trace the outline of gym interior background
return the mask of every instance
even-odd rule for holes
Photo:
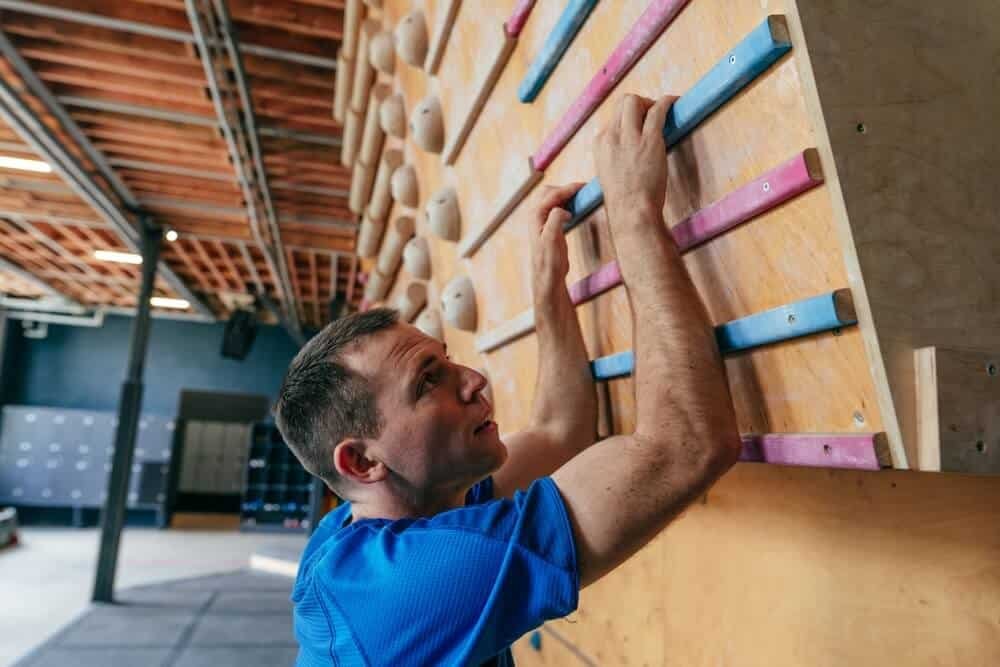
[[[621,92],[680,95],[664,130],[671,179],[665,216],[717,329],[744,442],[743,461],[676,523],[611,575],[582,593],[579,611],[521,638],[513,649],[520,665],[988,665],[1000,657],[1000,316],[997,309],[996,155],[1000,154],[995,58],[1000,36],[1000,7],[992,0],[962,3],[777,0],[549,0],[0,0],[0,568],[0,664],[276,665],[295,659],[288,592],[308,532],[338,500],[297,465],[274,428],[270,410],[284,372],[300,345],[331,319],[379,304],[395,306],[420,329],[447,342],[452,357],[487,374],[501,430],[511,433],[527,423],[537,361],[531,309],[530,226],[522,205],[541,184],[591,180],[591,141]],[[629,310],[596,181],[570,203],[570,283],[601,395],[601,434],[627,432],[635,422]]]

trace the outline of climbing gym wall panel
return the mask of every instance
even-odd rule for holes
[[[531,296],[532,203],[545,185],[593,179],[593,138],[624,92],[705,100],[715,96],[716,72],[743,66],[747,41],[764,27],[788,47],[697,114],[681,103],[675,115],[695,120],[668,139],[669,192],[663,218],[685,252],[684,260],[728,351],[725,363],[744,441],[744,459],[704,499],[624,566],[583,592],[578,612],[517,643],[518,664],[785,665],[979,664],[1000,653],[996,612],[1000,605],[1000,538],[991,509],[1000,502],[997,479],[930,475],[884,467],[996,472],[998,393],[998,334],[995,214],[1000,190],[989,186],[996,154],[997,92],[972,82],[989,80],[1000,21],[992,1],[972,0],[962,12],[922,1],[903,5],[780,0],[597,2],[530,104],[519,101],[518,88],[558,24],[568,2],[461,3],[434,73],[399,60],[390,82],[408,112],[432,96],[440,102],[444,151],[424,151],[411,135],[386,137],[384,150],[400,150],[415,179],[415,200],[394,201],[390,219],[412,215],[433,269],[416,324],[444,338],[454,359],[488,373],[502,433],[527,425],[538,364]],[[613,245],[599,204],[568,231],[571,290],[591,358],[611,370],[599,384],[602,434],[627,432],[634,426],[630,312]],[[454,3],[443,0],[386,0],[382,12],[371,12],[388,31],[413,12],[422,12],[432,36]],[[475,330],[461,329],[444,315],[445,286],[466,278],[475,296]],[[457,210],[444,231],[434,197],[453,192]],[[403,272],[379,298],[396,304],[414,276]],[[828,317],[822,326],[812,326],[816,303]]]

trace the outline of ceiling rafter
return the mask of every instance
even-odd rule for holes
[[[288,323],[295,332],[301,333],[301,320],[295,307],[295,292],[291,287],[286,259],[262,161],[252,99],[241,61],[239,46],[231,32],[231,22],[224,2],[213,3],[209,0],[186,0],[185,4],[204,69],[214,107],[228,147],[231,161],[244,196],[246,208],[251,220],[251,231],[278,280]]]

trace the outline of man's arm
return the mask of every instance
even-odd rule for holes
[[[533,297],[539,360],[531,422],[527,428],[505,439],[509,454],[507,463],[493,476],[496,496],[511,497],[516,490],[527,488],[535,479],[551,474],[579,452],[593,444],[596,438],[597,399],[588,356],[574,306],[571,301],[566,284],[569,262],[563,225],[571,216],[560,207],[581,185],[572,183],[566,187],[545,187],[535,211],[535,222],[539,229],[533,253]]]
[[[608,126],[598,136],[596,155],[598,176],[604,192],[611,234],[632,307],[637,415],[635,433],[606,439],[575,457],[553,475],[567,508],[577,548],[581,587],[604,576],[647,543],[737,460],[740,442],[727,382],[710,321],[662,218],[666,188],[667,166],[661,130],[671,100],[665,98],[650,109],[651,102],[628,94],[622,101]]]

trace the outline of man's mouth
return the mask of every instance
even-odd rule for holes
[[[496,423],[489,419],[478,425],[474,431],[474,435],[479,435],[486,432],[491,429],[496,429]]]

